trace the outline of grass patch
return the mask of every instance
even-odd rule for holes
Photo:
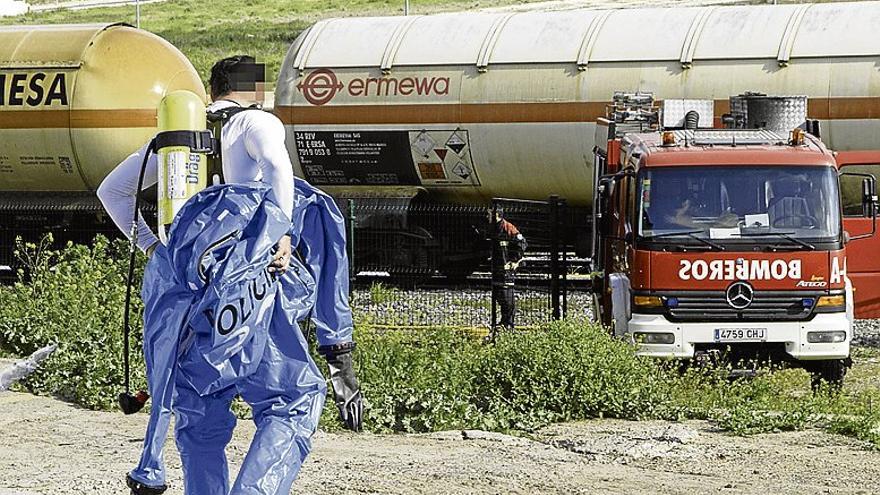
[[[728,381],[724,369],[709,373],[693,370],[682,373],[674,366],[636,355],[634,347],[587,323],[570,321],[546,325],[529,331],[502,332],[491,346],[469,332],[447,328],[386,332],[362,324],[358,325],[356,359],[359,377],[368,403],[365,426],[368,430],[419,432],[471,428],[501,431],[530,431],[549,423],[593,418],[648,419],[707,419],[733,434],[742,435],[816,427],[858,438],[880,446],[880,393],[874,385],[880,373],[880,351],[857,349],[850,381],[839,394],[825,390],[811,394],[808,374],[799,370],[776,371],[751,380]],[[0,351],[24,356],[49,343],[59,343],[59,349],[21,385],[34,393],[54,395],[92,409],[113,409],[122,381],[122,312],[127,244],[98,237],[93,247],[71,246],[58,252],[48,248],[50,243],[22,245],[18,254],[29,264],[29,278],[0,288]],[[135,325],[132,345],[133,387],[145,386],[140,336],[141,301],[135,297]],[[338,428],[334,406],[325,408],[324,427]],[[246,415],[246,408],[239,404],[235,410]],[[388,294],[383,288],[375,290],[380,296]]]
[[[399,290],[395,288],[382,283],[383,282],[373,282],[369,288],[370,300],[373,305],[380,305],[392,302],[399,298]]]

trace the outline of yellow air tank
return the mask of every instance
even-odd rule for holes
[[[0,180],[0,207],[28,207],[28,202],[42,196],[49,202],[71,197],[93,198],[95,189],[114,166],[157,133],[157,107],[165,95],[174,90],[189,90],[205,101],[204,86],[193,66],[179,50],[158,36],[123,24],[0,27]],[[38,192],[71,193],[43,195]]]
[[[175,216],[189,198],[205,188],[207,181],[207,155],[203,152],[184,145],[161,146],[157,135],[158,171],[158,216],[159,236],[163,243],[167,243],[167,229],[173,221]],[[204,99],[188,90],[177,90],[168,94],[160,103],[158,113],[158,123],[160,132],[172,131],[205,131],[207,125]]]

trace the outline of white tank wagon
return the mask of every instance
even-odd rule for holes
[[[769,6],[733,6],[508,13],[463,13],[405,17],[348,18],[324,20],[313,25],[293,43],[282,66],[276,91],[276,111],[288,127],[289,148],[298,173],[337,195],[412,194],[426,190],[443,201],[484,202],[494,196],[540,199],[556,193],[574,203],[589,207],[592,185],[591,167],[595,120],[603,115],[614,91],[651,92],[659,99],[713,99],[715,119],[728,111],[728,97],[748,91],[809,96],[809,118],[820,119],[823,139],[836,150],[874,149],[880,137],[880,41],[874,33],[880,24],[880,1]]]

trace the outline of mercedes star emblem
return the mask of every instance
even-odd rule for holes
[[[740,310],[744,309],[750,306],[753,301],[754,295],[754,290],[748,282],[742,281],[738,281],[731,284],[726,291],[726,299],[728,303],[732,308]]]

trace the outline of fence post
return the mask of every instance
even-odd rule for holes
[[[568,251],[568,244],[565,235],[569,231],[566,229],[561,229],[561,251],[562,260],[561,265],[562,291],[562,310],[561,314],[563,319],[567,318],[567,301],[568,289],[567,276],[569,268],[567,255]],[[566,227],[570,225],[566,199],[561,197],[560,202],[561,216],[560,214],[559,221],[564,223]]]
[[[493,199],[490,218],[488,220],[489,233],[491,242],[490,271],[490,288],[491,310],[491,315],[490,330],[493,331],[497,324],[497,304],[495,295],[496,291],[496,281],[495,266],[496,246],[498,241],[497,234],[497,230],[494,223],[496,218],[498,205],[496,200]],[[494,336],[494,333],[489,334]]]
[[[559,271],[559,197],[556,195],[550,195],[548,202],[551,223],[550,236],[550,287],[551,295],[552,317],[555,321],[561,318]]]
[[[349,264],[349,294],[351,291],[351,287],[356,277],[355,264],[355,251],[354,247],[355,239],[355,225],[356,217],[354,209],[355,207],[355,203],[353,199],[348,199],[348,220],[347,245]]]

